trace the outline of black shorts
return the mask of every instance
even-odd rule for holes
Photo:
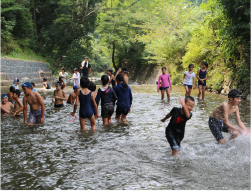
[[[204,80],[204,84],[202,84],[202,83],[199,79],[198,83],[198,87],[199,85],[206,86],[206,80]]]
[[[72,104],[68,101],[65,103],[70,104]]]
[[[219,120],[212,117],[210,117],[209,120],[209,127],[216,140],[218,141],[224,138],[221,132],[229,132],[229,127],[224,124],[223,120]]]
[[[170,86],[166,87],[160,87],[161,92],[163,90],[165,90],[169,88],[169,87]]]
[[[114,104],[105,104],[107,105],[103,105],[101,108],[101,117],[103,118],[107,118],[113,115],[114,111]]]
[[[121,106],[117,105],[116,111],[116,115],[122,115],[120,114],[127,115],[129,111],[129,109],[127,108],[122,108]]]
[[[176,149],[180,150],[181,148],[180,144],[183,138],[184,137],[181,137],[177,135],[175,135],[172,131],[167,128],[166,129],[166,136],[167,140],[169,143],[172,150]]]
[[[56,108],[59,108],[64,107],[64,104],[54,104],[55,109]]]

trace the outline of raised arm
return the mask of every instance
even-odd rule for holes
[[[184,109],[184,112],[188,120],[189,118],[190,120],[191,115],[190,117],[190,113],[185,103],[185,101],[182,97],[178,97],[178,99],[180,103],[181,104],[183,109]]]

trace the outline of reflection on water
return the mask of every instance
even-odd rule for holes
[[[178,96],[184,96],[184,88],[176,85],[171,92],[171,102],[161,101],[160,96],[156,91],[156,86],[131,86],[134,97],[132,111],[128,116],[128,124],[116,123],[114,117],[112,118],[113,124],[109,126],[103,127],[101,118],[97,119],[97,131],[92,133],[89,121],[86,122],[87,126],[86,131],[81,132],[78,118],[72,124],[68,119],[73,106],[67,105],[61,109],[54,109],[51,100],[53,90],[45,92],[39,89],[40,94],[45,94],[47,98],[44,102],[46,107],[46,123],[42,125],[29,126],[23,124],[23,118],[18,118],[2,116],[1,137],[1,189],[136,189],[250,189],[250,137],[240,136],[224,145],[217,144],[208,127],[208,118],[213,109],[219,104],[227,100],[227,97],[210,93],[206,93],[205,101],[196,101],[192,119],[187,122],[185,136],[182,142],[182,151],[175,157],[171,157],[171,150],[165,136],[165,128],[170,120],[163,123],[159,121],[174,107],[180,106],[177,100]],[[245,125],[250,127],[250,103],[243,100],[240,105],[240,112],[241,118]],[[236,125],[234,115],[230,115],[230,122]],[[196,97],[198,90],[193,90],[192,96]],[[67,87],[67,96],[73,90]],[[224,137],[228,140],[229,134],[223,133]]]

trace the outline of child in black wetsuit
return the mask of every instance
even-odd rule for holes
[[[96,84],[91,81],[90,82],[88,88],[91,92],[92,90],[93,95],[94,93],[95,101],[96,101],[97,94],[96,89]],[[96,115],[95,107],[92,101],[91,104],[94,115]],[[98,104],[97,105],[98,107]]]
[[[192,113],[191,112],[194,106],[195,102],[194,103],[194,98],[190,96],[187,96],[184,101],[180,96],[178,99],[182,106],[182,108],[180,108],[174,107],[171,111],[171,112],[166,115],[167,116],[160,121],[165,122],[165,120],[171,117],[171,119],[167,127],[166,128],[166,137],[172,149],[172,155],[177,155],[181,147],[180,144],[184,137],[185,129],[186,122],[192,117]]]
[[[203,61],[202,63],[201,70],[200,68],[197,72],[196,78],[197,76],[198,82],[198,87],[199,89],[198,98],[199,100],[200,96],[202,92],[202,100],[204,100],[205,93],[206,87],[206,81],[209,77],[208,72],[207,70],[208,66],[207,62]]]
[[[114,90],[109,86],[108,85],[109,79],[107,75],[103,75],[101,78],[101,80],[103,87],[99,88],[98,91],[97,97],[96,101],[98,106],[101,97],[101,114],[103,121],[103,125],[111,124],[111,116],[113,115],[114,111],[114,104],[117,99],[118,99],[116,94]]]

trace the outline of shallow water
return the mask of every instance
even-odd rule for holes
[[[180,86],[174,86],[169,103],[160,99],[160,95],[156,91],[156,86],[131,86],[134,98],[131,113],[127,116],[128,124],[116,123],[112,116],[113,125],[104,128],[101,117],[96,120],[97,126],[96,132],[91,131],[90,123],[87,122],[86,131],[81,132],[78,118],[72,123],[67,119],[74,106],[66,105],[62,110],[54,109],[51,101],[52,91],[38,91],[46,96],[45,104],[46,110],[46,121],[44,125],[27,126],[23,124],[23,118],[2,117],[1,128],[1,189],[7,189],[127,189],[222,189],[250,189],[250,137],[240,136],[224,145],[217,144],[208,127],[208,118],[213,109],[219,104],[227,100],[227,97],[207,92],[205,101],[196,101],[192,119],[187,122],[185,136],[181,144],[183,149],[176,157],[172,157],[170,147],[165,137],[165,128],[170,120],[163,123],[159,121],[175,106],[180,106],[177,100],[178,96],[184,96],[184,88]],[[246,126],[250,128],[250,101],[242,101],[240,105],[240,116]],[[234,115],[230,115],[230,122],[236,124]],[[193,90],[192,96],[196,97],[197,90]],[[72,90],[67,87],[67,97]],[[8,88],[2,88],[2,93],[6,92]],[[228,140],[228,134],[222,134]]]

